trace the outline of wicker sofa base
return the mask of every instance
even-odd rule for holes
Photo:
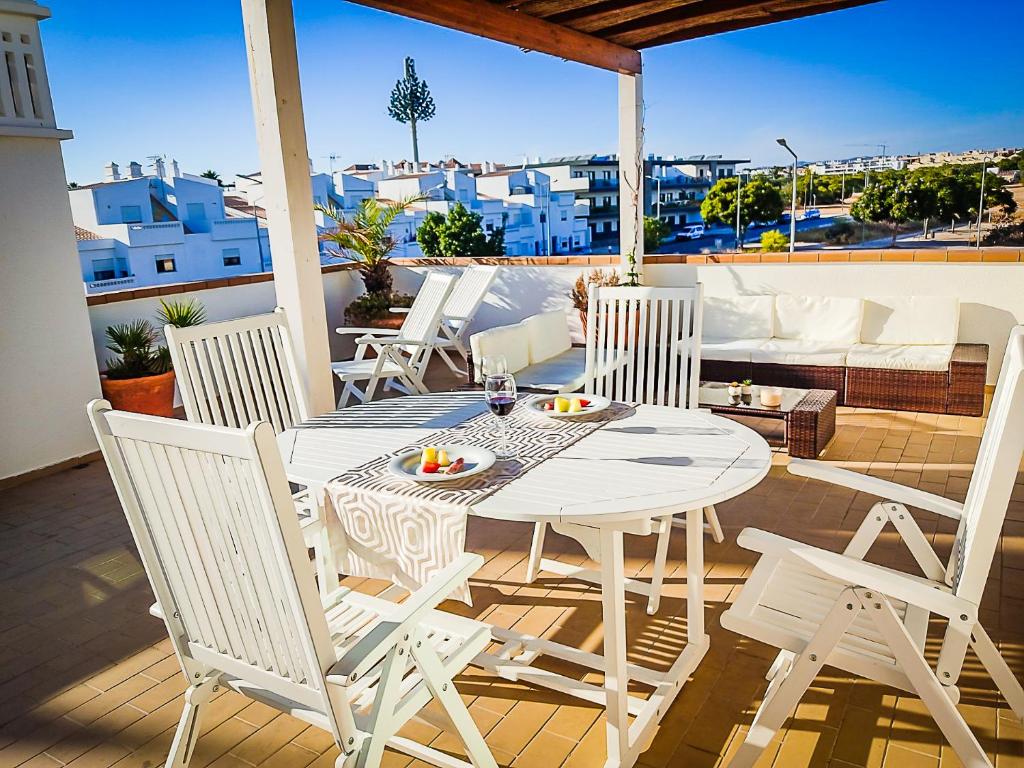
[[[948,371],[920,371],[753,363],[741,361],[701,360],[701,378],[710,381],[739,381],[750,378],[757,384],[807,389],[836,390],[838,404],[847,406],[973,416],[981,416],[984,409],[984,393],[987,370],[988,346],[984,344],[956,344]]]

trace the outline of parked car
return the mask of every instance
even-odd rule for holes
[[[705,232],[705,227],[703,223],[696,224],[690,224],[686,225],[676,233],[676,240],[691,240],[698,239],[704,236]]]
[[[821,217],[821,213],[819,209],[815,208],[810,208],[812,209],[807,209],[803,212],[802,219],[806,220],[813,219],[818,219]]]

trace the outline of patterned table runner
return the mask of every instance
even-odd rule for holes
[[[589,416],[566,419],[546,418],[530,413],[521,400],[506,419],[510,443],[518,448],[519,456],[511,460],[498,460],[492,468],[481,474],[441,483],[418,483],[394,477],[387,468],[395,456],[408,450],[429,445],[460,444],[480,446],[495,450],[500,442],[496,420],[490,413],[479,414],[452,428],[439,430],[419,443],[379,457],[332,480],[326,485],[326,519],[337,565],[347,575],[384,579],[414,591],[463,553],[468,511],[473,505],[601,427],[631,411],[630,405],[614,403],[606,410]],[[471,604],[468,585],[464,585],[451,596]]]

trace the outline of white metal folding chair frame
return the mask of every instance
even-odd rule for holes
[[[721,618],[724,627],[781,648],[769,674],[770,686],[745,741],[730,765],[751,766],[796,706],[824,663],[919,694],[961,761],[970,767],[992,765],[955,706],[960,696],[957,686],[968,647],[972,648],[1017,717],[1024,720],[1024,691],[978,619],[978,610],[1024,450],[1024,327],[1018,326],[1011,334],[967,498],[963,505],[925,492],[814,462],[793,462],[794,474],[828,481],[886,499],[875,504],[843,554],[835,554],[749,528],[740,534],[739,544],[763,554],[737,600]],[[807,641],[795,630],[802,610],[794,605],[792,626],[780,626],[781,617],[769,622],[760,610],[786,611],[776,593],[769,593],[783,567],[795,568],[818,581],[842,587],[830,610]],[[924,575],[914,577],[862,561],[883,528],[890,523],[898,530]],[[907,504],[960,521],[950,562],[943,565],[908,510]],[[861,612],[868,617],[893,661],[870,657],[854,645],[865,637],[863,624],[851,641],[852,626]],[[923,654],[928,618],[933,613],[948,620],[945,635],[934,670]],[[816,594],[829,594],[821,587]]]
[[[589,286],[585,392],[623,401],[694,408],[698,402],[702,305],[702,287],[699,283],[690,287],[670,288]],[[685,527],[685,520],[676,520],[673,514],[654,519],[657,542],[650,584],[632,579],[626,581],[626,589],[648,596],[648,614],[655,614],[659,608],[672,527]],[[542,557],[547,525],[539,522],[535,527],[527,568],[527,582],[533,582],[541,570],[600,584],[598,571],[577,567]],[[600,548],[592,532],[570,524],[552,524],[554,529],[579,541],[593,560],[600,562]],[[711,505],[703,510],[705,526],[716,543],[722,543],[724,537],[715,508]]]
[[[338,403],[338,409],[344,408],[353,394],[361,402],[371,402],[382,379],[386,388],[395,388],[407,394],[430,393],[423,380],[432,353],[436,347],[443,308],[455,285],[455,277],[432,271],[427,275],[401,328],[397,330],[347,327],[337,328],[336,333],[343,335],[356,335],[357,351],[352,361],[332,362],[332,370],[344,384]],[[376,362],[368,372],[365,366],[354,365],[364,362],[368,347],[376,353]],[[361,390],[352,382],[366,380],[365,389]]]
[[[496,768],[495,762],[451,681],[491,640],[488,626],[433,609],[482,564],[481,556],[465,554],[400,605],[338,588],[325,608],[317,597],[272,428],[264,421],[241,430],[112,411],[108,402],[97,400],[88,405],[90,418],[157,600],[153,613],[163,619],[189,687],[166,765],[171,768],[187,767],[198,738],[201,716],[211,697],[222,685],[329,731],[341,752],[335,764],[340,768],[378,767],[386,745],[445,768],[468,763],[395,734],[433,697],[444,707],[463,740],[474,767]]]

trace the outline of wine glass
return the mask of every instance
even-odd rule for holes
[[[512,413],[517,398],[516,383],[513,375],[508,373],[490,374],[485,379],[484,389],[485,393],[485,399],[489,408],[498,420],[500,427],[500,441],[496,455],[498,459],[508,459],[515,458],[517,454],[515,448],[509,444],[505,417]]]
[[[493,375],[508,374],[508,370],[507,361],[504,355],[487,355],[482,358],[481,363],[481,373],[484,378]]]

